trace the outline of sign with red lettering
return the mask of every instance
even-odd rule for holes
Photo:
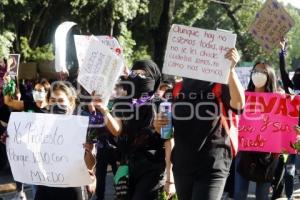
[[[84,35],[74,35],[74,39],[75,43],[76,51],[78,62],[79,67],[80,69],[83,65],[84,60],[86,55],[88,51],[88,44],[89,44],[91,39],[96,38],[104,45],[108,47],[117,55],[122,59],[124,58],[123,52],[122,48],[116,38],[115,38],[111,36],[102,36]]]
[[[294,128],[298,123],[300,99],[300,96],[290,97],[292,96],[276,93],[246,92],[246,104],[244,112],[239,121],[239,150],[244,151],[270,152],[277,153],[288,152],[295,155],[295,150],[290,146],[296,142],[296,133]]]
[[[279,46],[279,42],[282,37],[294,26],[295,22],[291,16],[287,12],[282,5],[275,0],[267,0],[260,11],[256,14],[255,19],[249,29],[254,38],[258,41],[267,52],[271,52],[276,46]]]
[[[226,31],[220,31],[208,30],[180,25],[173,24],[169,33],[163,68],[163,73],[166,74],[201,80],[220,83],[227,84],[229,75],[231,62],[224,57],[228,50],[235,47],[236,39],[236,35]]]
[[[98,95],[100,95],[104,104],[107,105],[112,92],[119,77],[124,67],[123,59],[118,55],[111,50],[108,46],[104,44],[94,36],[91,36],[89,43],[86,44],[87,48],[84,59],[79,69],[78,79],[78,83],[81,84],[84,89],[91,94],[94,90]]]

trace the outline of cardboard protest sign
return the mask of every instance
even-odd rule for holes
[[[56,72],[68,72],[66,64],[66,54],[67,46],[66,48],[67,39],[67,35],[69,31],[76,23],[67,21],[59,25],[55,32],[55,68]]]
[[[281,4],[274,0],[267,0],[260,11],[256,14],[254,22],[250,26],[249,30],[253,36],[262,46],[267,52],[271,52],[277,46],[279,46],[279,42],[282,37],[295,25],[294,21]]]
[[[88,92],[91,94],[94,91],[102,97],[104,104],[108,103],[110,96],[119,77],[124,67],[123,60],[118,56],[108,47],[96,38],[92,36],[89,43],[87,44],[88,48],[82,65],[79,70],[78,81],[84,88]]]
[[[86,55],[88,49],[88,45],[92,36],[92,35],[74,35],[74,39],[76,48],[76,52],[79,66],[79,68],[83,65],[84,59]],[[97,38],[100,42],[110,48],[114,53],[122,58],[124,57],[123,55],[123,51],[117,39],[111,36],[93,36],[93,37]]]
[[[37,64],[35,63],[30,62],[28,63],[21,63],[18,70],[18,79],[25,79],[32,80],[36,79],[38,75],[37,72]]]
[[[8,74],[11,76],[16,77],[18,76],[18,72],[20,61],[20,54],[9,54],[8,60],[7,61],[8,67],[7,71],[8,69]]]
[[[251,78],[250,76],[251,74],[252,67],[238,67],[235,69],[239,79],[241,83],[245,90],[246,89],[247,89],[249,82]]]
[[[90,184],[91,180],[84,160],[84,155],[85,151],[83,147],[86,137],[88,122],[88,117],[79,116],[29,113],[21,112],[15,112],[11,114],[8,126],[7,153],[14,179],[15,180],[23,183],[56,187],[77,187]]]
[[[275,93],[266,93],[246,92],[246,104],[244,112],[241,117],[239,123],[239,150],[244,151],[270,152],[277,153],[288,152],[295,155],[295,150],[290,146],[296,142],[296,133],[293,127],[298,124],[300,96],[292,97],[287,95]]]
[[[208,30],[180,25],[173,24],[169,33],[163,68],[163,74],[174,75],[189,78],[207,81],[222,83],[226,84],[228,81],[231,63],[229,60],[224,58],[225,55],[230,48],[234,48],[236,41],[236,35],[228,32]]]

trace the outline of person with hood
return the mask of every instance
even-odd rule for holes
[[[161,188],[165,170],[166,170],[166,179],[164,189],[170,197],[175,193],[175,189],[173,177],[171,169],[170,155],[172,146],[172,139],[162,139],[160,135],[155,132],[152,123],[157,112],[157,107],[163,101],[153,97],[160,84],[161,74],[156,64],[151,60],[139,60],[134,63],[125,85],[127,92],[127,96],[116,100],[111,115],[103,104],[100,110],[105,117],[107,127],[114,136],[119,136],[123,137],[122,141],[119,145],[120,150],[123,154],[122,158],[128,165],[129,178],[128,185],[128,192],[125,198],[133,200],[152,200],[157,199]]]
[[[173,170],[177,194],[179,200],[196,200],[200,199],[207,200],[217,200],[221,199],[227,177],[228,177],[233,153],[237,150],[235,145],[231,145],[232,139],[229,132],[229,126],[234,123],[234,118],[226,118],[226,116],[233,116],[241,112],[245,103],[245,97],[244,90],[238,78],[235,67],[240,58],[236,48],[228,50],[225,57],[231,61],[230,71],[228,85],[186,78],[183,79],[181,91],[174,99],[172,117],[173,115],[174,136],[175,144],[172,153]],[[161,127],[167,125],[162,116],[154,120],[154,128],[159,132]]]

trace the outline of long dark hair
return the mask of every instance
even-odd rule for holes
[[[38,84],[44,87],[46,93],[48,93],[48,91],[49,91],[51,86],[47,79],[43,78],[44,79],[37,80],[35,83],[35,85],[39,85]]]
[[[264,61],[260,61],[256,62],[251,71],[250,77],[250,81],[247,88],[247,91],[254,92],[255,90],[255,86],[253,82],[251,76],[252,78],[253,71],[257,65],[262,64],[263,64],[264,67],[267,73],[267,81],[265,85],[265,92],[276,92],[277,88],[276,77],[274,69],[267,63]]]
[[[293,89],[296,90],[300,90],[300,68],[296,68],[298,69],[295,69],[294,75],[292,79],[293,85]]]

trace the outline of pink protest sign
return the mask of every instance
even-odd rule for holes
[[[269,152],[278,153],[287,152],[295,154],[295,150],[290,146],[296,142],[296,133],[293,127],[298,124],[300,98],[299,96],[293,97],[282,94],[266,93],[246,92],[246,104],[244,112],[240,119],[239,126],[239,151],[248,151]]]

